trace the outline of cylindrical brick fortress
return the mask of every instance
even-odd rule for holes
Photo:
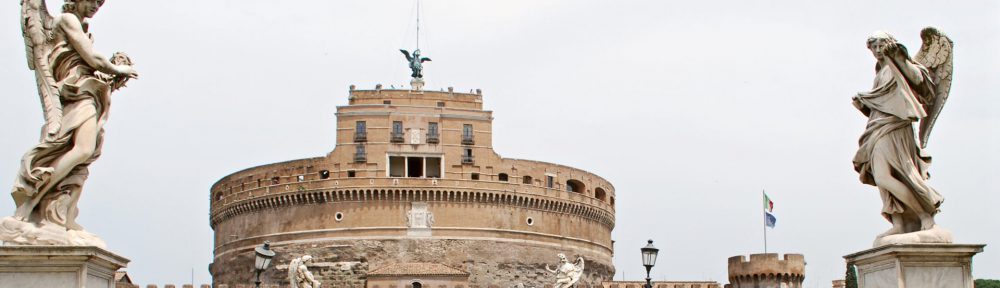
[[[777,252],[766,254],[751,254],[748,262],[745,256],[736,256],[728,258],[728,271],[730,284],[726,287],[739,288],[801,288],[805,275],[805,262],[803,254],[785,254],[784,259],[779,259]]]
[[[492,112],[482,110],[481,94],[400,90],[351,90],[348,106],[337,107],[337,146],[328,156],[264,165],[233,173],[212,186],[210,223],[215,232],[214,261],[210,268],[215,284],[240,284],[253,282],[253,247],[267,240],[278,254],[271,267],[262,277],[269,283],[287,284],[287,265],[290,259],[306,254],[314,256],[313,272],[326,287],[364,287],[367,272],[394,263],[439,263],[469,273],[469,285],[509,287],[518,284],[541,287],[554,279],[543,267],[558,264],[557,254],[565,253],[572,262],[578,255],[586,260],[585,274],[578,284],[598,285],[613,276],[611,232],[615,225],[614,203],[615,191],[611,183],[587,171],[545,162],[502,158],[492,148]]]

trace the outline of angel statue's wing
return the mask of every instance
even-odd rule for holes
[[[288,266],[288,279],[290,283],[290,287],[293,288],[297,288],[298,284],[297,277],[297,271],[296,271],[299,265],[300,259],[298,258],[293,258],[295,259],[291,260]]]
[[[47,10],[45,0],[21,0],[22,30],[25,42],[29,68],[35,72],[40,99],[42,103],[45,122],[43,140],[51,140],[59,131],[62,118],[62,107],[58,90],[47,55],[53,50],[54,19]]]
[[[940,114],[945,103],[949,95],[952,81],[953,71],[953,43],[945,34],[933,27],[926,27],[921,32],[922,45],[914,60],[925,66],[929,71],[931,75],[934,89],[931,93],[932,98],[924,100],[924,108],[928,115],[920,121],[919,130],[919,138],[922,148],[926,148],[931,130]]]
[[[412,57],[408,51],[404,49],[400,49],[400,52],[406,57],[407,61],[412,61]]]
[[[421,60],[421,62],[433,61],[431,59],[426,57],[422,57]]]
[[[569,273],[572,280],[571,283],[575,283],[580,279],[583,274],[584,269],[585,267],[584,263],[584,259],[582,257],[578,257],[577,261],[574,264],[575,268],[573,272]]]

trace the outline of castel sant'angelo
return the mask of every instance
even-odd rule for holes
[[[419,89],[389,90],[377,85],[374,90],[350,89],[348,105],[337,107],[336,146],[327,156],[269,164],[246,169],[226,176],[212,186],[210,223],[214,231],[214,260],[210,268],[215,285],[242,283],[253,278],[254,247],[267,240],[278,255],[262,277],[286,285],[288,261],[306,254],[314,257],[310,268],[323,283],[332,287],[377,287],[372,279],[393,276],[383,287],[446,287],[426,281],[449,278],[447,287],[509,287],[519,285],[541,287],[552,282],[545,266],[559,263],[558,253],[564,254],[572,261],[582,256],[587,268],[578,285],[598,285],[614,276],[612,231],[615,225],[615,189],[609,181],[584,170],[551,163],[500,157],[492,147],[492,111],[484,110],[482,93],[437,92]]]

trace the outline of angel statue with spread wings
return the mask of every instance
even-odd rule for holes
[[[288,276],[290,284],[289,288],[321,288],[321,283],[315,279],[312,273],[308,270],[307,265],[312,263],[313,256],[309,255],[305,255],[294,259],[289,263],[288,270]]]
[[[582,257],[578,257],[576,263],[570,263],[564,254],[560,254],[556,255],[560,258],[560,265],[555,269],[551,269],[547,264],[545,269],[551,273],[556,274],[556,281],[553,288],[567,288],[571,287],[578,282],[583,273],[584,267],[584,261]]]
[[[934,219],[944,199],[927,181],[929,177],[927,170],[931,159],[925,152],[931,130],[949,95],[952,78],[952,41],[936,28],[928,27],[921,31],[922,47],[914,58],[909,57],[906,47],[886,32],[876,32],[868,39],[867,44],[877,61],[874,89],[853,96],[853,103],[868,119],[866,128],[859,141],[860,147],[853,160],[855,169],[860,175],[860,182],[878,187],[883,203],[882,214],[892,224],[892,228],[875,238],[875,246],[911,243],[952,243],[951,233],[937,226]],[[914,133],[913,122],[918,122],[918,132]]]
[[[406,49],[400,49],[401,53],[403,53],[409,63],[409,67],[412,71],[411,76],[416,79],[422,79],[422,63],[424,62],[431,61],[431,59],[426,57],[421,57],[419,49],[414,50],[412,57]]]
[[[88,175],[88,166],[100,156],[104,133],[103,127],[107,120],[111,93],[124,86],[128,80],[138,76],[128,56],[120,52],[107,59],[95,50],[87,19],[92,18],[103,4],[105,0],[65,0],[60,14],[54,16],[49,14],[44,0],[21,0],[22,30],[25,41],[29,68],[34,72],[45,119],[39,143],[24,155],[13,189],[12,195],[17,207],[14,216],[0,219],[0,242],[22,245],[68,245],[105,247],[104,242],[94,235],[86,232],[75,220],[78,214],[77,205],[85,181]]]

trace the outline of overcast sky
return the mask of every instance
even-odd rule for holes
[[[869,33],[881,29],[890,31],[915,54],[920,45],[919,29],[932,24],[948,34],[955,42],[955,73],[953,91],[930,141],[932,185],[947,197],[937,222],[954,233],[956,242],[998,244],[1000,191],[1000,98],[997,85],[1000,74],[1000,9],[997,1],[625,1],[537,0],[465,1],[424,0],[421,48],[434,61],[424,65],[427,88],[483,89],[485,108],[494,111],[494,149],[504,157],[545,160],[591,171],[614,183],[617,192],[616,279],[638,280],[643,276],[639,250],[650,237],[661,250],[654,279],[727,281],[726,258],[763,251],[761,192],[764,188],[774,201],[778,227],[767,232],[770,252],[803,253],[808,261],[806,287],[826,287],[845,273],[843,255],[870,248],[874,237],[891,226],[879,215],[881,204],[876,188],[861,184],[850,163],[866,120],[849,102],[854,93],[871,88],[875,62],[864,43]],[[208,219],[209,185],[229,173],[261,164],[324,155],[335,147],[335,106],[346,105],[349,84],[363,89],[408,83],[409,70],[397,49],[414,47],[414,1],[297,1],[226,0],[110,1],[91,23],[100,52],[127,51],[142,77],[115,95],[102,158],[94,164],[81,203],[80,223],[106,240],[111,250],[133,260],[127,271],[140,284],[188,283],[193,268],[196,283],[208,283],[213,241]],[[0,187],[11,187],[21,155],[35,144],[43,120],[32,73],[27,69],[16,4],[0,13],[0,82],[5,91],[0,99]],[[1000,279],[1000,254],[993,245],[974,258],[974,277]],[[0,216],[13,214],[13,200],[0,196]],[[48,0],[54,12],[61,0]]]

